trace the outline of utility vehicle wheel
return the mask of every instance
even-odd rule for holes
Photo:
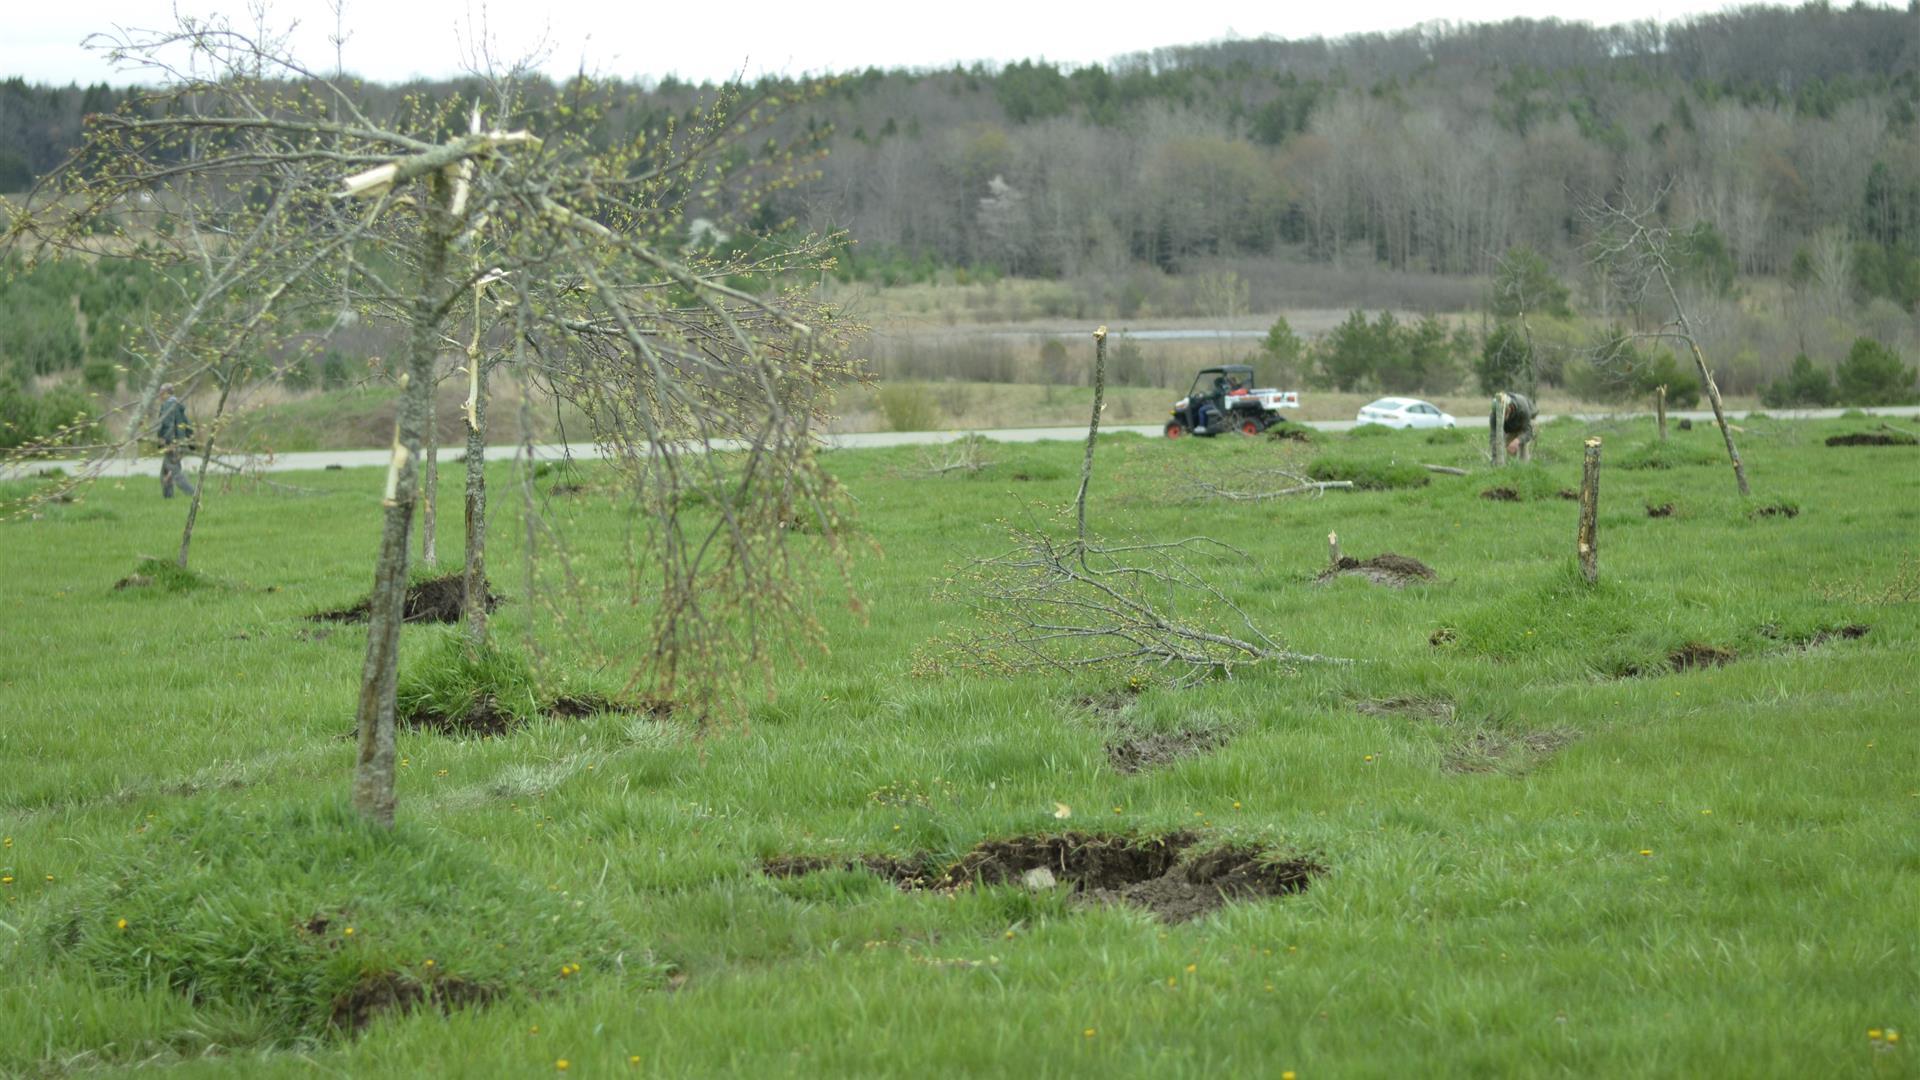
[[[1258,436],[1265,427],[1258,418],[1247,418],[1240,423],[1238,429],[1245,436]]]
[[[1176,439],[1184,437],[1188,434],[1188,430],[1183,424],[1178,421],[1171,421],[1166,424],[1164,431],[1165,437],[1171,439]]]

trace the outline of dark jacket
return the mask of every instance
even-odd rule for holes
[[[1520,393],[1509,393],[1507,409],[1503,420],[1503,431],[1510,437],[1516,437],[1531,430],[1536,416],[1535,407],[1529,398]]]
[[[184,404],[178,397],[169,397],[162,405],[158,423],[157,436],[162,444],[171,445],[184,443],[192,437],[193,429],[187,417]]]

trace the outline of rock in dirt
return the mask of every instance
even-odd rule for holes
[[[409,586],[403,604],[403,623],[423,622],[458,623],[465,619],[465,588],[463,572],[456,571],[445,575],[417,582]],[[366,622],[370,616],[371,601],[368,597],[349,607],[306,615],[309,621],[330,622]],[[486,609],[490,612],[497,608],[502,598],[493,592],[489,581],[485,590]]]
[[[1156,837],[1070,833],[985,841],[938,874],[928,875],[921,868],[933,863],[928,855],[905,861],[886,856],[847,858],[782,857],[762,863],[768,876],[787,877],[827,869],[864,868],[891,880],[903,890],[957,891],[982,885],[1019,884],[1032,889],[1051,879],[1053,888],[1069,888],[1080,905],[1123,904],[1145,908],[1166,922],[1183,922],[1216,910],[1230,900],[1281,896],[1303,890],[1326,869],[1309,858],[1277,858],[1273,852],[1241,845],[1199,850],[1198,837],[1188,832]]]
[[[1419,581],[1433,580],[1437,575],[1433,569],[1417,559],[1388,552],[1362,561],[1345,555],[1334,565],[1317,576],[1315,584],[1324,584],[1341,575],[1353,574],[1365,577],[1374,583],[1389,587],[1400,588]]]
[[[1021,876],[1022,884],[1032,891],[1041,891],[1050,890],[1058,886],[1058,881],[1050,869],[1046,867],[1035,867]]]

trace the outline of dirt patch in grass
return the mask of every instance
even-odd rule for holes
[[[1668,654],[1668,662],[1673,672],[1682,672],[1690,670],[1723,666],[1738,660],[1738,654],[1734,651],[1703,643],[1691,642]]]
[[[1268,436],[1272,439],[1309,443],[1313,441],[1310,429],[1296,425],[1288,424],[1282,424],[1268,430]]]
[[[1454,628],[1442,626],[1433,631],[1428,638],[1430,646],[1438,648],[1454,643],[1458,638],[1458,633]]]
[[[487,695],[480,698],[464,715],[454,716],[432,709],[423,709],[403,719],[402,726],[457,737],[494,736],[507,734],[522,726],[525,721],[520,715],[503,708],[495,696]],[[540,716],[550,719],[578,719],[604,713],[635,717],[663,718],[673,711],[673,703],[662,699],[644,698],[636,702],[621,701],[594,694],[563,695],[541,709]]]
[[[1171,732],[1146,732],[1130,731],[1108,742],[1105,747],[1110,763],[1120,773],[1131,774],[1170,764],[1182,758],[1208,753],[1225,745],[1230,737],[1220,729],[1182,728]]]
[[[1815,649],[1836,640],[1857,640],[1867,635],[1871,628],[1864,624],[1848,624],[1844,626],[1822,629],[1810,635],[1783,639],[1778,625],[1769,624],[1760,628],[1761,635],[1803,651]]]
[[[1202,916],[1232,900],[1282,896],[1303,890],[1326,869],[1308,857],[1278,858],[1266,850],[1242,845],[1195,851],[1199,837],[1185,832],[1155,837],[1069,833],[985,841],[937,874],[925,870],[936,863],[929,855],[902,860],[887,856],[823,859],[804,856],[784,856],[763,862],[763,870],[772,877],[788,877],[830,869],[864,868],[894,882],[900,889],[953,892],[982,885],[1020,884],[1035,889],[1067,888],[1081,905],[1127,904],[1147,909],[1165,922],[1183,922]]]
[[[1480,496],[1484,500],[1496,501],[1517,502],[1521,501],[1521,496],[1515,489],[1506,487],[1495,487],[1481,491]]]
[[[1580,496],[1578,492],[1569,488],[1564,488],[1556,493],[1557,497],[1563,500],[1570,501],[1578,501]]]
[[[500,995],[492,988],[455,977],[441,978],[424,984],[405,974],[389,971],[368,973],[352,988],[336,996],[331,1005],[330,1023],[333,1028],[348,1034],[358,1034],[381,1015],[390,1013],[405,1015],[425,1005],[437,1008],[444,1013],[458,1007],[486,1005]]]
[[[1672,516],[1676,510],[1673,503],[1669,502],[1658,505],[1647,505],[1645,509],[1648,518],[1667,518]]]
[[[154,579],[146,575],[138,573],[133,573],[115,582],[112,589],[119,591],[134,588],[140,588],[151,587],[154,583]]]
[[[592,693],[559,696],[542,711],[545,715],[558,719],[578,719],[602,713],[660,718],[670,715],[676,706],[671,700],[647,696],[634,701],[624,701]]]
[[[1800,512],[1797,507],[1789,503],[1775,503],[1757,507],[1750,511],[1748,517],[1756,519],[1773,517],[1796,518]]]
[[[1825,441],[1825,445],[1829,447],[1879,446],[1909,446],[1920,445],[1920,438],[1895,432],[1864,432],[1830,436]]]
[[[1521,757],[1534,760],[1546,757],[1576,740],[1579,733],[1565,727],[1514,735],[1488,730],[1476,731],[1448,747],[1443,759],[1443,769],[1455,773],[1482,773],[1495,771]]]
[[[465,619],[465,589],[463,573],[456,571],[445,575],[416,582],[408,587],[403,605],[403,622],[410,623],[422,622],[457,623]],[[370,613],[371,599],[365,598],[349,607],[309,614],[306,619],[318,622],[367,622]],[[497,608],[502,598],[493,592],[489,581],[485,590],[486,609],[490,612]]]
[[[1098,719],[1112,719],[1125,713],[1131,708],[1139,693],[1136,689],[1129,687],[1084,695],[1074,700],[1075,705],[1090,712]]]
[[[1360,701],[1355,704],[1356,711],[1364,715],[1417,718],[1440,724],[1451,724],[1457,712],[1452,703],[1442,698],[1434,697],[1410,696],[1384,699],[1373,699]]]
[[[1337,564],[1322,572],[1315,580],[1317,584],[1323,584],[1339,576],[1351,574],[1362,576],[1373,582],[1387,587],[1402,588],[1415,582],[1432,580],[1437,576],[1433,569],[1417,559],[1388,552],[1363,560],[1344,555]]]

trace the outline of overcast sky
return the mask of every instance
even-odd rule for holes
[[[1190,0],[1184,3],[1142,3],[1137,13],[1121,14],[1116,3],[981,0],[941,3],[732,0],[728,2],[471,2],[460,0],[345,0],[346,69],[381,82],[459,73],[462,40],[484,22],[504,53],[519,56],[535,41],[547,40],[547,71],[560,76],[584,67],[601,76],[656,78],[669,73],[695,81],[719,81],[735,73],[799,75],[880,67],[932,67],[1038,58],[1065,63],[1095,62],[1154,47],[1210,41],[1232,36],[1298,38],[1404,28],[1427,20],[1494,21],[1525,15],[1609,23],[1651,18],[1664,20],[1734,6],[1721,0],[1560,0],[1552,5],[1511,0],[1455,0],[1449,5],[1382,0],[1292,4],[1261,0]],[[171,24],[170,0],[22,0],[5,19],[0,36],[0,77],[21,76],[37,82],[128,82],[80,44],[87,34],[116,26],[150,28]],[[294,23],[299,54],[315,67],[332,67],[334,15],[326,0],[278,0],[269,21],[280,29]],[[245,0],[177,0],[180,12],[197,15],[219,12],[244,21]]]

